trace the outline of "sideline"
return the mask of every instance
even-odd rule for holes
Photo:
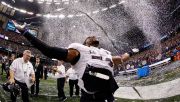
[[[138,91],[142,97],[141,97],[136,93],[132,87],[119,87],[115,93],[114,96],[118,98],[131,99],[140,99],[144,100],[155,99],[166,98],[178,95],[180,95],[180,78],[170,81],[158,84],[146,86],[137,86],[135,87]]]

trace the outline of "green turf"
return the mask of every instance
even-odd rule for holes
[[[56,80],[54,79],[49,78],[48,80],[41,80],[40,83],[40,94],[42,94],[38,97],[30,97],[31,102],[59,102],[57,95]],[[132,100],[126,99],[116,98],[116,101],[114,102],[180,102],[180,95],[179,95],[177,96],[176,96],[164,99],[152,100]],[[9,93],[5,93],[1,88],[0,90],[0,102],[9,102],[4,100],[9,100]],[[74,98],[67,97],[69,98],[65,101],[68,102],[79,102],[79,97],[72,97]],[[66,83],[65,86],[65,94],[68,95],[69,95],[69,90],[68,83]],[[2,83],[6,81],[5,75],[6,77],[5,72],[2,76],[1,74],[1,78],[0,82]],[[51,96],[51,95],[55,95],[56,96]],[[174,77],[172,76],[170,76],[170,77]],[[18,102],[20,102],[19,99]],[[169,79],[169,75],[168,77]]]

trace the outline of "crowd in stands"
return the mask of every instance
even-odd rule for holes
[[[37,54],[42,56],[40,57],[44,57],[42,53],[38,50],[33,47],[31,47],[33,46],[29,44],[31,43],[27,41],[26,38],[25,38],[22,36],[18,34],[12,32],[4,31],[3,32],[2,28],[0,28],[0,34],[4,35],[8,37],[8,40],[0,39],[1,40],[0,43],[0,47],[4,48],[4,50],[12,52],[17,54],[21,54],[24,50],[28,49],[32,51],[34,56],[35,55]]]
[[[173,56],[178,52],[180,51],[180,33],[176,33],[178,32],[174,33],[173,37],[171,37],[163,42],[161,44],[162,51],[159,51],[159,50],[155,48],[150,48],[152,49],[147,50],[136,55],[131,58],[122,65],[120,65],[119,70],[130,70],[141,67],[145,65],[149,65],[164,59],[169,58]]]

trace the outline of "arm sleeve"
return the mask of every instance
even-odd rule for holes
[[[31,34],[30,35],[30,31],[29,33],[28,30],[24,32],[24,36],[27,40],[31,42],[31,44],[39,50],[45,55],[50,58],[54,58],[60,60],[65,60],[67,56],[68,52],[68,50],[63,48],[52,47],[46,44],[37,38],[35,37]]]

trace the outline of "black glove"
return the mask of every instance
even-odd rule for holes
[[[7,25],[6,30],[15,32],[16,33],[24,35],[27,31],[29,35],[30,34],[36,37],[37,35],[37,31],[35,30],[29,29],[30,24],[29,26],[28,24],[24,22],[24,24],[22,25],[16,22],[17,21],[9,20]]]
[[[26,29],[25,29],[27,24],[25,22],[23,25],[19,24],[15,21],[11,20],[9,20],[7,26],[6,25],[6,30],[14,32],[19,34],[23,34],[24,33]]]

